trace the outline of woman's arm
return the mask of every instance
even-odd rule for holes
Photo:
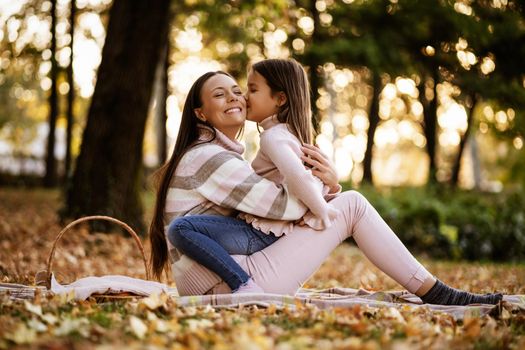
[[[315,178],[310,171],[305,168],[300,158],[301,152],[299,144],[288,131],[279,129],[272,128],[261,135],[260,150],[267,155],[277,168],[284,178],[284,182],[288,187],[293,195],[297,196],[308,208],[318,220],[307,220],[307,224],[316,229],[322,229],[330,225],[330,220],[336,216],[338,211],[326,202],[323,196],[321,184]]]
[[[307,209],[298,199],[290,194],[285,187],[278,185],[256,174],[248,163],[240,157],[229,152],[221,151],[211,157],[199,169],[196,174],[185,179],[193,183],[193,187],[203,196],[210,201],[219,206],[270,219],[283,220],[298,220],[306,213]]]
[[[340,193],[342,188],[338,181],[338,175],[334,165],[326,154],[321,151],[319,147],[313,145],[305,144],[301,147],[301,151],[305,154],[301,158],[312,170],[313,175],[317,176],[323,183],[329,187],[329,195]]]

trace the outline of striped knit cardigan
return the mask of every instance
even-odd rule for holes
[[[164,220],[166,226],[176,217],[187,215],[212,214],[230,216],[236,215],[239,211],[257,216],[278,220],[298,220],[307,212],[306,207],[297,199],[289,194],[286,186],[276,184],[256,174],[248,162],[241,157],[244,147],[239,143],[231,140],[216,129],[216,137],[212,141],[199,144],[191,148],[182,158],[171,181],[167,195]],[[185,256],[180,255],[167,239],[172,265],[172,270],[180,295],[204,294],[221,281],[217,275]],[[200,141],[207,141],[213,138],[212,133],[209,129],[201,128]]]

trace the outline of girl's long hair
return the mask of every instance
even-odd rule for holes
[[[202,106],[201,91],[205,82],[212,77],[218,74],[223,74],[231,77],[230,74],[220,71],[206,73],[199,77],[192,86],[189,91],[185,102],[182,114],[180,127],[173,152],[168,162],[158,169],[153,175],[157,189],[156,201],[153,218],[149,230],[149,237],[151,245],[150,268],[156,278],[160,279],[162,273],[166,265],[168,258],[168,249],[164,229],[164,213],[166,198],[170,183],[179,162],[187,150],[198,142],[199,134],[199,126],[210,126],[199,120],[196,116],[194,110]],[[211,127],[208,128],[212,131],[212,138],[203,142],[211,142],[215,137],[215,130]]]
[[[313,128],[311,119],[312,117],[310,97],[310,88],[307,76],[303,67],[296,61],[292,59],[268,59],[255,63],[251,68],[263,76],[271,89],[273,94],[283,91],[287,98],[286,103],[280,107],[277,117],[281,123],[286,123],[293,134],[303,143],[312,144],[313,140]]]

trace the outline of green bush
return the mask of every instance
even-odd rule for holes
[[[377,189],[370,187],[363,187],[358,190],[368,199],[403,242],[414,252],[427,254],[439,258],[456,258],[472,260],[525,261],[525,194],[520,192],[484,193],[485,192],[456,190],[438,187],[400,188]],[[350,188],[346,184],[342,184],[345,189]]]

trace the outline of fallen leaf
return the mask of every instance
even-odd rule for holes
[[[155,310],[159,308],[167,306],[166,305],[166,301],[167,301],[169,297],[166,293],[162,293],[160,294],[154,293],[147,297],[140,300],[139,305],[145,306],[147,309],[151,310]]]
[[[132,333],[139,339],[143,339],[147,333],[148,328],[146,324],[139,318],[135,316],[130,316],[130,328]]]
[[[481,329],[481,322],[479,318],[469,318],[464,321],[464,332],[467,337],[472,338],[476,338],[480,335]]]
[[[37,305],[33,304],[29,301],[25,300],[24,303],[25,309],[32,313],[33,313],[39,316],[42,316],[42,309],[41,305]]]
[[[5,338],[12,341],[17,344],[29,344],[33,342],[36,338],[36,330],[27,327],[24,323],[20,323],[14,332],[6,335]]]
[[[68,335],[75,332],[79,334],[84,337],[88,337],[89,333],[88,329],[89,321],[85,318],[66,318],[61,321],[59,326],[54,330],[54,335],[59,336],[63,336]]]
[[[43,332],[47,331],[48,328],[47,325],[34,318],[30,320],[29,320],[27,325],[32,329],[36,331],[37,332]]]
[[[52,314],[50,313],[46,313],[41,316],[42,320],[43,320],[50,325],[53,325],[57,323],[58,322],[58,318]]]

